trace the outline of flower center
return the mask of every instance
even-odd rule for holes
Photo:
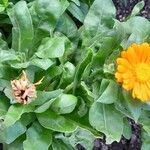
[[[137,65],[135,71],[136,76],[137,80],[141,81],[139,82],[144,82],[149,80],[150,78],[150,65],[143,63],[141,63]]]

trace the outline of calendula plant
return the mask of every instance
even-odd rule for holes
[[[106,135],[106,143],[111,144],[114,140],[119,142],[122,136],[130,140],[132,132],[129,117],[142,126],[142,149],[145,150],[149,148],[150,126],[150,107],[149,103],[150,99],[150,48],[149,44],[150,38],[150,24],[148,20],[137,15],[141,7],[141,3],[135,6],[132,13],[123,23],[115,19],[116,10],[112,0],[96,0],[92,1],[80,0],[46,0],[14,1],[0,0],[0,24],[1,28],[0,47],[0,142],[4,144],[5,149],[12,150],[71,150],[76,149],[76,145],[80,144],[87,150],[92,150],[95,138],[102,138]]]

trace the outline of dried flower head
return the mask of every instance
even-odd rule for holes
[[[16,100],[18,103],[27,104],[31,102],[35,97],[36,99],[36,85],[42,84],[41,83],[43,79],[43,78],[38,82],[34,84],[29,81],[25,72],[23,71],[22,75],[20,79],[11,81],[11,84],[14,96],[15,96]]]
[[[143,102],[150,101],[150,46],[148,43],[144,43],[142,44],[134,44],[129,47],[126,51],[122,51],[121,56],[121,57],[117,59],[117,71],[115,75],[115,78],[116,76],[118,82],[122,83],[123,88],[129,91],[130,90],[132,90],[132,94],[133,98],[137,98]]]

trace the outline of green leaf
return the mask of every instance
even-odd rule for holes
[[[52,150],[74,150],[71,145],[67,144],[66,144],[61,140],[54,140],[52,144]]]
[[[5,96],[9,99],[11,104],[16,103],[16,100],[14,95],[13,94],[10,83],[9,82],[9,86],[7,87],[8,86],[4,87],[4,92]]]
[[[85,101],[83,99],[79,100],[81,101],[81,103],[79,107],[78,108],[78,114],[81,118],[82,117],[87,114],[88,110],[88,106],[87,108]]]
[[[41,125],[45,128],[50,129],[54,131],[63,132],[73,132],[77,127],[77,126],[73,121],[66,119],[62,116],[61,116],[50,110],[45,111],[47,112],[37,114],[37,117]]]
[[[49,100],[57,97],[61,94],[62,94],[62,90],[58,89],[59,90],[49,91],[37,91],[37,97],[34,101],[29,104],[33,105],[40,105]]]
[[[150,25],[148,20],[142,17],[137,16],[132,18],[131,18],[125,22],[122,23],[124,27],[124,29],[128,35],[126,36],[130,38],[126,39],[128,40],[124,42],[123,47],[124,48],[126,48],[133,43],[140,43],[144,42],[149,41],[150,37]]]
[[[89,131],[83,128],[78,128],[77,130],[73,132],[71,136],[70,135],[69,140],[72,146],[75,148],[77,144],[81,144],[86,150],[92,150],[94,146],[94,141],[96,137]]]
[[[124,122],[123,135],[126,139],[130,139],[132,135],[132,131],[131,126],[127,118],[124,118]]]
[[[114,105],[109,105],[103,104],[96,102],[91,106],[89,114],[89,120],[91,125],[97,130],[105,134],[106,136],[106,143],[110,143],[114,141],[118,141],[119,142],[121,138],[123,131],[123,115],[121,114],[116,110],[115,111]]]
[[[0,4],[0,12],[3,12],[5,9],[4,5]]]
[[[70,0],[73,2],[77,5],[80,6],[80,1],[78,0]]]
[[[56,37],[52,38],[47,38],[43,39],[43,40],[37,51],[36,55],[40,58],[53,58],[62,57],[64,53],[65,49],[65,44],[66,38],[62,37]]]
[[[68,62],[67,62],[63,65],[62,69],[63,69],[62,75],[60,80],[59,85],[58,87],[62,88],[66,88],[64,87],[71,85],[72,81],[73,83],[75,71],[75,67],[72,63]]]
[[[15,51],[9,50],[10,51],[4,50],[0,50],[0,61],[1,63],[7,61],[19,60],[18,56],[15,54]]]
[[[39,67],[44,70],[46,70],[55,63],[51,60],[49,59],[45,59],[35,58],[31,60],[31,65],[33,65]]]
[[[36,116],[35,113],[31,112],[32,113],[24,113],[21,117],[21,119],[20,119],[22,123],[26,126],[30,125],[30,124],[36,120]]]
[[[52,104],[57,98],[53,98],[55,99],[52,99],[38,107],[34,112],[36,113],[40,113],[44,112],[49,109]]]
[[[4,125],[7,127],[11,126],[12,125],[18,120],[20,119],[22,114],[24,113],[31,112],[34,110],[34,107],[29,105],[15,104],[13,106],[12,104],[9,108],[4,121]]]
[[[18,121],[14,124],[13,124],[10,126],[3,129],[1,129],[0,140],[1,140],[6,143],[9,144],[11,143],[21,135],[25,133],[26,129],[26,127],[19,121]]]
[[[97,100],[97,102],[100,102],[106,104],[110,104],[115,102],[116,100],[117,102],[118,89],[118,85],[112,80],[108,80],[109,84],[108,85],[104,91],[101,95]],[[101,87],[103,90],[104,86],[103,88],[104,85],[102,85]],[[102,83],[105,82],[103,80],[106,80],[104,79],[103,78]]]
[[[67,13],[64,13],[60,18],[57,24],[56,30],[62,33],[68,37],[69,38],[74,38],[76,36],[77,32],[77,25],[76,27],[75,23]]]
[[[63,94],[57,98],[52,104],[51,107],[53,110],[54,111],[59,114],[65,114],[70,113],[74,110],[77,103],[77,99],[74,95],[68,94]]]
[[[5,8],[8,6],[8,0],[0,0],[0,3],[3,4]]]
[[[34,33],[33,32],[33,28],[31,16],[27,7],[27,5],[25,1],[19,1],[8,13],[8,14],[13,25],[12,34],[12,48],[15,50],[21,51],[25,51],[25,53],[30,46],[31,45]]]
[[[23,134],[22,136],[18,137],[14,142],[8,145],[7,146],[8,150],[23,150],[23,142],[25,138]]]
[[[115,13],[116,15],[115,8],[115,7],[112,1],[113,0],[95,0],[91,7],[90,8],[90,9],[84,21],[84,24],[86,28],[86,30],[89,30],[90,32],[94,31],[93,35],[94,34],[95,34],[96,29],[101,26],[99,25],[102,24],[109,24],[109,22],[113,22],[112,19],[115,18]]]
[[[46,129],[41,126],[40,125],[38,122],[34,122],[32,126],[27,130],[26,134],[27,136],[25,141],[23,142],[23,146],[24,150],[42,150],[40,149],[48,150],[48,149],[52,142],[52,138],[51,131]]]
[[[7,112],[10,104],[9,103],[8,99],[5,97],[1,95],[0,96],[0,117],[5,115]]]
[[[74,17],[76,17],[80,22],[84,22],[85,17],[86,15],[82,7],[78,6],[74,3],[70,3],[70,4],[68,8],[68,9]]]
[[[141,113],[141,110],[143,105],[139,100],[135,99],[133,99],[130,92],[124,90],[122,91],[123,93],[124,99],[127,106],[127,108],[131,113],[135,121],[136,122],[137,122],[139,117],[140,117]]]
[[[1,90],[0,91],[2,91],[6,88],[10,88],[9,89],[11,88],[10,81],[2,79],[0,79],[0,88]]]
[[[22,62],[24,63],[20,62],[11,62],[10,64],[12,68],[19,69],[23,69],[27,68],[30,64],[30,62]]]
[[[150,144],[150,137],[143,129],[142,132],[142,145],[141,150],[149,150]]]
[[[38,23],[38,24],[42,22],[48,22],[49,27],[50,25],[50,31],[48,32],[52,33],[60,16],[61,16],[69,5],[68,1],[66,0],[58,1],[60,0],[50,0],[52,1],[46,0],[36,0],[35,5],[35,10],[38,15],[40,18],[39,22]]]
[[[8,43],[7,42],[3,40],[2,34],[0,32],[0,46],[2,50],[7,50],[8,48]]]
[[[78,85],[80,84],[83,73],[88,64],[91,63],[93,55],[93,53],[91,49],[88,49],[88,52],[85,58],[82,60],[81,61],[76,68],[76,70],[74,80],[74,86],[73,93],[75,93],[75,91]]]
[[[149,136],[150,136],[150,123],[149,116],[150,118],[149,111],[145,111],[143,110],[140,117],[138,121],[142,126],[142,128],[146,131]]]
[[[131,17],[136,16],[140,11],[140,9],[141,11],[144,6],[144,1],[143,0],[139,2],[134,6],[134,7],[130,16]]]

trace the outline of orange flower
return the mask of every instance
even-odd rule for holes
[[[145,43],[141,44],[134,44],[129,47],[126,51],[122,51],[121,53],[121,57],[117,59],[117,72],[115,73],[115,77],[116,77],[118,82],[122,83],[123,88],[127,90],[127,91],[132,90],[132,94],[133,98],[137,98],[142,101],[145,102],[150,101],[150,46],[148,43]]]

